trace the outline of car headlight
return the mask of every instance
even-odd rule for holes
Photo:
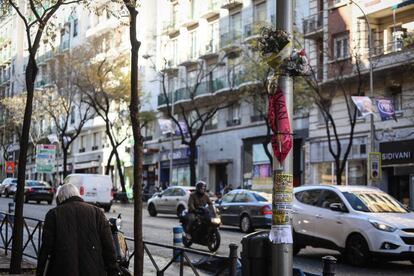
[[[380,221],[369,219],[368,221],[377,229],[383,231],[389,232],[393,232],[397,230],[397,228],[390,225],[382,222]]]
[[[221,223],[221,219],[219,218],[211,218],[211,222],[214,224],[220,224]]]

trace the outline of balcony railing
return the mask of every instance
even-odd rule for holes
[[[217,53],[218,49],[218,45],[217,40],[213,40],[213,39],[208,42],[210,43],[205,44],[200,51],[200,56],[204,56],[211,55],[215,53]]]
[[[259,35],[262,27],[263,27],[269,24],[264,21],[254,21],[254,22],[244,25],[244,38],[247,38],[252,36]]]
[[[373,54],[374,56],[390,54],[393,53],[406,50],[407,49],[414,49],[414,39],[413,41],[406,39],[402,39],[400,40],[396,40],[396,41],[385,44],[381,43],[374,45],[373,50]],[[369,49],[366,49],[367,53],[369,53]]]
[[[213,93],[225,87],[224,82],[220,79],[214,79],[213,81],[209,81],[201,82],[198,86],[194,92],[194,86],[184,87],[174,90],[174,103],[180,101],[186,100],[190,100],[195,97],[209,94]],[[167,101],[163,93],[158,96],[158,106],[166,105]],[[171,104],[172,96],[171,91],[168,95],[168,99]]]
[[[162,27],[162,32],[165,34],[171,35],[172,34],[178,32],[179,28],[177,22],[169,21],[164,21]]]
[[[225,33],[223,33],[220,37],[220,47],[222,48],[230,46],[236,43],[238,43],[241,38],[241,32],[236,30],[233,30],[233,31]]]
[[[243,5],[243,1],[241,0],[221,0],[221,8],[226,9],[233,9],[239,6]]]
[[[316,14],[315,14],[303,19],[303,27],[304,37],[309,36],[313,34],[321,32],[323,29],[323,13],[322,11]]]

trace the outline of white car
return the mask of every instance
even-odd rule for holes
[[[191,186],[190,187],[186,186],[172,186],[159,193],[155,194],[153,197],[148,200],[148,211],[150,216],[156,216],[158,213],[175,214],[178,216],[186,209],[187,209],[187,205],[190,194],[195,190],[195,187]]]
[[[409,260],[414,264],[414,214],[392,197],[379,189],[362,186],[332,186],[318,185],[316,186],[302,186],[294,189],[293,213],[293,220],[294,254],[298,253],[304,247],[309,246],[332,249],[340,251],[352,265],[363,266],[373,257],[382,258],[386,260]]]

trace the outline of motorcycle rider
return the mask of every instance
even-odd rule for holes
[[[206,191],[206,183],[203,181],[198,181],[196,185],[196,191],[192,192],[189,198],[188,205],[188,222],[186,231],[189,235],[191,231],[194,223],[196,219],[196,210],[203,207],[207,204],[212,206],[212,203],[205,191]]]

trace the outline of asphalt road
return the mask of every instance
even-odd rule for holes
[[[336,275],[414,275],[414,266],[409,262],[394,262],[390,263],[382,262],[376,262],[365,268],[359,268],[350,266],[343,262],[340,255],[334,251],[316,249],[308,247],[300,252],[298,256],[294,257],[294,266],[299,268],[307,272],[321,274],[322,270],[322,266],[321,257],[328,255],[332,255],[338,259],[337,271]],[[178,219],[175,216],[163,215],[155,217],[150,217],[145,209],[143,215],[144,240],[151,241],[163,244],[172,244],[173,237],[172,230],[173,227],[179,225]],[[245,234],[239,232],[238,228],[226,227],[222,227],[220,230],[222,241],[218,254],[223,255],[228,255],[230,242],[239,245],[239,254],[241,250],[241,240]],[[111,210],[107,215],[109,217],[115,217],[120,213],[122,214],[123,224],[123,230],[127,236],[133,237],[133,206],[130,204],[125,205],[115,204]],[[39,204],[30,204],[25,204],[24,211],[25,216],[34,218],[43,219],[47,211],[55,205]],[[171,257],[171,250],[166,250],[155,247],[148,247],[153,254],[160,256],[167,257]],[[8,207],[8,203],[13,200],[0,197],[0,211],[7,211]],[[196,249],[206,250],[205,247],[194,245]]]

